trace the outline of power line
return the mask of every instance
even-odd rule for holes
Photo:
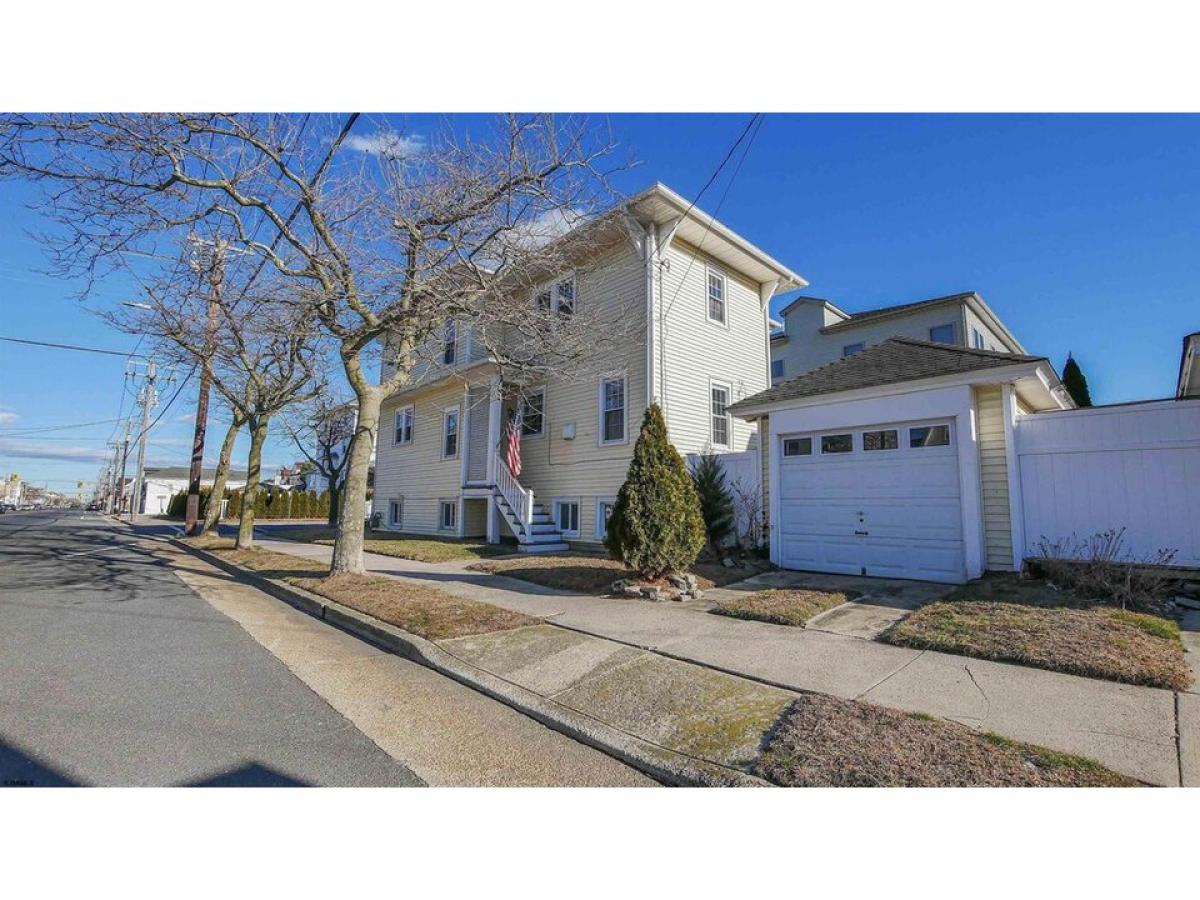
[[[64,344],[3,336],[0,336],[0,340],[14,343],[58,349],[95,353],[129,358],[133,356],[133,352],[118,351],[80,346],[76,345]]]
[[[120,417],[113,419],[99,420],[91,422],[20,429],[11,430],[7,429],[0,429],[0,436],[13,437],[18,437],[30,434],[35,434],[43,432],[74,429],[112,423],[120,421]]]

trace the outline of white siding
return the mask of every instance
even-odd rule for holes
[[[445,533],[438,531],[438,501],[442,498],[458,497],[461,484],[461,462],[460,458],[442,459],[443,412],[446,407],[462,403],[464,392],[461,384],[455,383],[432,388],[419,394],[385,400],[381,408],[381,429],[377,448],[375,495],[383,500],[404,499],[403,531],[426,534]],[[412,443],[400,446],[393,445],[395,409],[410,403],[415,405]],[[460,418],[460,443],[463,438]]]
[[[1013,570],[1012,526],[1003,412],[1002,388],[994,385],[974,388],[977,413],[981,492],[985,546],[985,567],[990,570],[1009,571]]]
[[[710,384],[714,382],[730,386],[732,403],[770,387],[766,319],[760,303],[759,286],[733,270],[721,266],[685,243],[675,240],[665,256],[670,266],[663,274],[656,299],[655,382],[664,407],[669,437],[681,454],[700,452],[711,443]],[[710,264],[726,275],[726,325],[708,320],[707,268]],[[731,416],[731,442],[729,447],[714,447],[719,452],[738,452],[748,450],[756,433],[754,424]]]
[[[1176,549],[1176,565],[1200,566],[1200,401],[1181,400],[1036,414],[1018,418],[1017,439],[1025,525],[1026,554],[1033,556],[1042,537],[1052,541],[1075,535],[1081,539],[1110,528],[1125,528],[1126,546],[1141,556],[1162,548]]]

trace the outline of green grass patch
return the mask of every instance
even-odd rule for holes
[[[856,595],[850,593],[800,589],[769,589],[718,602],[712,612],[720,615],[784,625],[802,627],[810,620],[821,613],[852,600]]]

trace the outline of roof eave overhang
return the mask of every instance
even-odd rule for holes
[[[904,394],[947,387],[998,384],[1013,384],[1019,396],[1028,407],[1038,411],[1073,408],[1075,404],[1071,400],[1048,361],[1039,360],[960,373],[894,382],[876,386],[749,404],[744,401],[731,405],[730,411],[740,418],[751,421],[781,410],[825,405],[862,399]]]
[[[627,206],[640,221],[661,225],[677,221],[676,237],[693,246],[701,249],[719,261],[763,284],[778,281],[774,293],[779,294],[808,286],[808,282],[799,275],[663,184],[657,183],[629,199]]]

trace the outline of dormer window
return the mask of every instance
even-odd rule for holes
[[[709,320],[722,325],[726,324],[726,276],[721,272],[710,267],[707,271],[707,315]]]
[[[557,281],[551,285],[537,290],[534,295],[534,302],[536,310],[539,314],[546,315],[556,313],[562,316],[572,316],[576,310],[576,279],[574,273]]]
[[[956,342],[955,335],[955,328],[953,323],[943,324],[929,329],[929,340],[934,343],[953,344]]]

